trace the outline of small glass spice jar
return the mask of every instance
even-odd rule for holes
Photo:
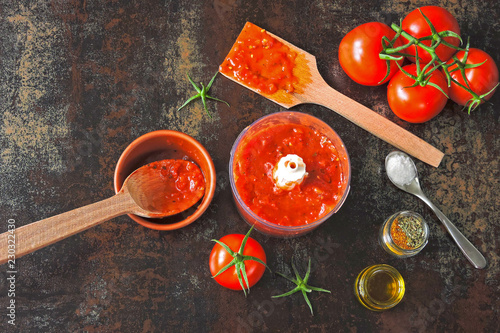
[[[379,235],[379,241],[384,250],[393,256],[401,258],[414,256],[420,252],[427,244],[429,235],[429,228],[422,216],[417,213],[410,211],[402,211],[392,215],[385,221],[380,230]]]
[[[402,299],[405,292],[405,284],[402,276],[394,267],[384,264],[378,264],[367,267],[362,271],[360,272],[355,281],[354,290],[356,297],[361,304],[372,311],[383,311],[395,307]]]

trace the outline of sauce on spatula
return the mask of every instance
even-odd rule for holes
[[[259,93],[272,94],[282,89],[291,94],[294,90],[293,84],[297,82],[297,78],[293,74],[293,69],[295,65],[296,53],[287,46],[276,39],[269,34],[263,29],[249,22],[247,22],[226,58],[220,66],[219,71],[224,74],[232,77],[250,87],[256,89]]]

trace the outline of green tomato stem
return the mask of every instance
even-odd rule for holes
[[[272,296],[272,298],[276,298],[288,296],[293,294],[301,290],[301,292],[310,310],[312,315],[314,316],[313,309],[311,304],[308,298],[307,293],[311,293],[313,291],[332,293],[326,289],[315,287],[309,286],[307,283],[310,276],[311,266],[311,259],[309,258],[307,271],[304,277],[305,278],[301,278],[292,260],[292,269],[297,279],[292,279],[281,273],[277,272],[276,273],[281,276],[290,281],[296,284],[296,287],[289,291],[283,294]]]
[[[199,98],[203,101],[202,102],[204,109],[207,113],[210,118],[212,118],[211,114],[208,110],[206,101],[209,99],[225,103],[229,107],[229,103],[214,97],[208,95],[208,91],[209,91],[218,73],[218,71],[212,78],[207,86],[205,87],[203,83],[200,83],[201,87],[200,89],[191,78],[188,74],[187,76],[189,81],[197,92],[197,94],[189,98],[182,106],[178,108],[178,112],[180,110],[192,101],[193,101]]]
[[[238,281],[246,297],[247,293],[244,282],[245,282],[248,289],[248,294],[250,291],[249,282],[245,267],[245,261],[250,260],[255,261],[263,265],[271,271],[265,262],[258,258],[253,256],[243,255],[244,250],[248,239],[255,226],[252,226],[243,239],[238,252],[234,252],[228,245],[218,240],[213,239],[211,240],[215,242],[224,248],[234,259],[217,272],[213,277],[214,278],[218,276],[228,269],[234,266],[237,274]]]

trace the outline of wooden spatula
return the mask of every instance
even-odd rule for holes
[[[411,133],[370,109],[340,93],[328,85],[321,76],[317,68],[316,58],[312,55],[275,35],[268,32],[266,33],[288,47],[297,54],[293,74],[297,79],[294,91],[289,93],[282,89],[272,94],[268,94],[250,86],[230,73],[219,70],[225,76],[288,109],[299,104],[310,103],[321,105],[341,115],[350,121],[399,149],[437,168],[445,154]],[[245,39],[244,31],[246,27],[262,29],[248,22],[232,48]]]

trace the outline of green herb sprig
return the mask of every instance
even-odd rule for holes
[[[194,88],[197,92],[197,94],[189,98],[182,106],[178,108],[178,111],[191,102],[199,98],[201,98],[204,108],[210,118],[212,118],[212,116],[210,112],[209,112],[206,104],[206,100],[209,99],[225,103],[228,106],[230,106],[227,102],[217,98],[208,95],[208,91],[209,91],[218,73],[217,71],[205,88],[204,84],[200,81],[201,88],[197,86],[194,82],[190,77],[188,73],[187,76],[190,82]]]

